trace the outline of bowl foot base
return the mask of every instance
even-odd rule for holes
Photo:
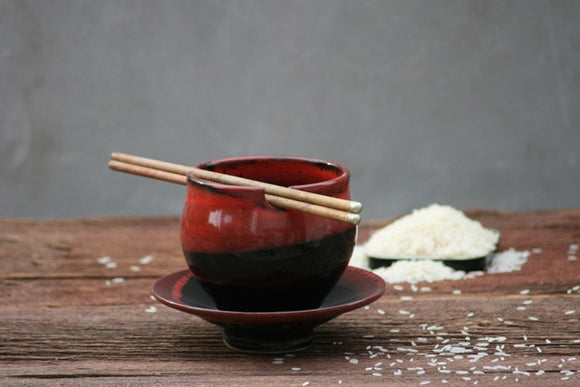
[[[276,354],[296,352],[306,349],[312,341],[313,333],[313,328],[310,326],[271,326],[255,325],[253,326],[232,326],[224,328],[224,343],[230,348],[242,352],[260,354]]]

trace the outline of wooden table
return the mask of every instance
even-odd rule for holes
[[[378,384],[411,385],[469,384],[580,385],[580,262],[569,246],[580,243],[580,208],[555,211],[516,213],[480,210],[465,211],[469,216],[502,231],[499,249],[535,250],[521,271],[502,274],[488,274],[474,279],[396,286],[388,284],[386,294],[373,304],[341,316],[316,328],[314,343],[304,351],[287,355],[251,355],[234,352],[223,345],[221,329],[196,317],[166,307],[151,299],[151,285],[155,279],[185,267],[178,242],[178,218],[112,218],[41,221],[0,219],[0,385],[84,385],[267,384],[292,385]],[[376,221],[360,225],[360,242],[385,221]]]

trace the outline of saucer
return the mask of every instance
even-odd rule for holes
[[[313,328],[342,314],[357,309],[374,301],[381,297],[385,290],[385,283],[383,279],[369,271],[349,266],[333,289],[319,308],[305,310],[270,312],[246,312],[219,310],[188,269],[170,274],[158,280],[153,284],[152,291],[155,298],[162,303],[172,308],[195,315],[207,321],[224,328],[224,342],[229,347],[243,352],[260,353],[286,353],[304,349],[312,342]]]

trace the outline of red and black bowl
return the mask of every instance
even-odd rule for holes
[[[263,188],[232,186],[201,180],[189,175],[185,202],[181,219],[181,243],[185,258],[193,276],[214,301],[217,307],[222,310],[256,312],[303,310],[318,308],[336,284],[347,266],[355,243],[356,227],[350,224],[294,210],[284,210],[269,205]],[[350,173],[343,165],[323,160],[297,157],[274,157],[258,156],[225,159],[201,164],[199,168],[344,199],[350,199],[349,183]]]

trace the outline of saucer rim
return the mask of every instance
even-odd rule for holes
[[[186,277],[193,279],[190,270],[186,269],[171,273],[155,281],[152,286],[152,292],[155,299],[167,306],[199,317],[219,325],[237,324],[254,325],[264,325],[289,323],[322,322],[327,321],[341,314],[354,310],[371,303],[381,297],[387,288],[383,279],[370,271],[349,265],[339,280],[337,284],[349,280],[348,276],[363,276],[367,279],[371,279],[376,286],[370,288],[368,292],[352,301],[338,304],[311,309],[288,311],[264,312],[251,312],[222,310],[200,306],[195,306],[188,304],[181,300],[176,300],[172,295],[168,297],[162,293],[171,294],[176,285]],[[165,293],[160,287],[165,287]],[[352,282],[356,285],[357,281]]]

